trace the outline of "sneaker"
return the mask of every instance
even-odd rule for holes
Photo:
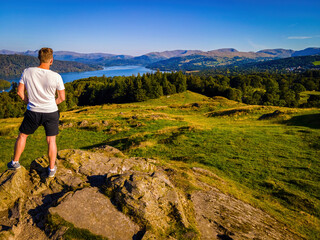
[[[7,164],[8,168],[8,169],[15,170],[19,169],[21,166],[19,162],[11,161]]]
[[[48,168],[48,177],[54,177],[56,173],[57,169],[57,167],[55,164],[54,169],[55,170],[50,170],[49,166]]]

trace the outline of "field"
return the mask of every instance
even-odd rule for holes
[[[318,91],[303,91],[305,92],[301,92],[300,95],[300,99],[299,104],[301,104],[306,103],[308,99],[310,96],[311,95],[320,95],[320,92]]]
[[[221,190],[267,212],[286,225],[293,231],[308,239],[316,239],[320,234],[320,109],[297,109],[267,106],[250,106],[220,97],[210,98],[188,91],[184,93],[138,103],[106,105],[80,108],[61,113],[61,131],[57,138],[58,148],[63,149],[73,148],[88,149],[105,144],[118,148],[128,156],[139,156],[159,159],[162,164],[171,163],[182,169],[199,166],[210,170],[221,178],[221,181],[213,179],[210,183]],[[11,158],[18,126],[23,119],[0,119],[0,171],[4,172],[7,163]],[[41,127],[36,133],[28,138],[27,146],[20,163],[28,168],[32,160],[47,153],[44,131]]]
[[[312,63],[316,66],[319,66],[320,65],[320,61],[316,61]]]

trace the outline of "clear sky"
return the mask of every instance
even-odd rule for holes
[[[320,0],[225,0],[196,0],[192,1],[184,0],[143,0],[139,1],[129,0],[49,0],[0,0],[0,49],[19,51],[36,50],[45,46],[52,47],[54,51],[61,50],[81,52],[85,53],[94,52],[100,52],[118,54],[141,55],[148,52],[181,49],[209,51],[220,48],[235,48],[240,51],[256,51],[268,48],[282,48],[298,50],[310,47],[320,47]]]

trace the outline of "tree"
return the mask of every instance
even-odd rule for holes
[[[135,80],[134,85],[134,97],[135,101],[144,101],[148,99],[146,93],[144,88],[143,90],[142,84],[142,80],[140,75],[139,73]]]
[[[296,93],[300,93],[304,91],[306,91],[306,89],[302,84],[298,83],[294,83],[292,87],[292,90]]]
[[[164,74],[162,83],[163,93],[165,95],[170,95],[176,93],[176,89],[174,85],[170,83],[167,79],[167,76],[165,75]]]
[[[242,93],[239,89],[231,88],[227,88],[225,94],[225,95],[228,99],[237,101],[241,102]]]
[[[294,107],[298,106],[298,102],[296,98],[296,94],[293,90],[289,90],[283,94],[283,99],[285,100],[286,104],[286,106],[290,107]]]
[[[310,95],[309,99],[307,101],[307,107],[315,107],[320,108],[320,95]]]
[[[10,88],[11,84],[9,81],[4,80],[0,79],[0,90],[4,90],[5,89]]]
[[[177,93],[183,92],[187,90],[186,76],[185,76],[181,71],[176,74],[175,83]]]

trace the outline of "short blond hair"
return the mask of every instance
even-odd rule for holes
[[[41,48],[38,53],[38,58],[40,61],[40,63],[48,63],[53,57],[53,50],[50,48]]]

